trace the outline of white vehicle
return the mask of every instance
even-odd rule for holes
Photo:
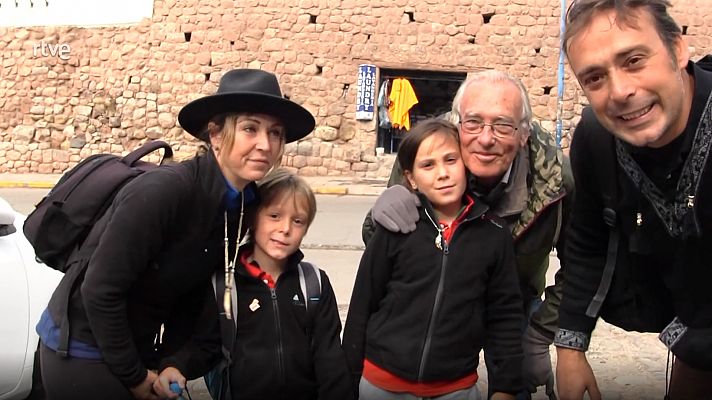
[[[35,327],[53,292],[62,277],[62,273],[35,261],[35,252],[21,231],[25,217],[14,210],[4,199],[0,198],[0,400],[19,399],[28,398],[33,388],[33,374],[36,361],[35,355],[38,345],[38,336],[35,331]],[[42,395],[40,385],[40,393],[34,392],[31,399]],[[39,374],[34,378],[38,380]]]

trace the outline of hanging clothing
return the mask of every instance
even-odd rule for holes
[[[379,127],[386,129],[390,129],[392,127],[391,122],[388,111],[390,103],[388,96],[388,89],[389,79],[385,79],[380,87],[377,101],[378,111]]]
[[[406,130],[410,130],[410,125],[409,110],[416,104],[418,104],[418,100],[410,82],[404,78],[396,78],[393,82],[389,98],[391,102],[388,111],[391,122],[394,128],[402,128]]]

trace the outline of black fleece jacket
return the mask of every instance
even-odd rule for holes
[[[692,106],[685,131],[675,141],[659,149],[626,147],[643,171],[661,191],[671,210],[675,196],[694,195],[694,218],[688,222],[699,226],[699,237],[693,234],[690,227],[685,228],[685,235],[674,237],[669,234],[650,202],[628,176],[613,156],[602,154],[607,145],[613,147],[613,135],[598,122],[590,109],[585,109],[574,135],[571,152],[572,165],[576,184],[576,195],[568,235],[564,296],[561,304],[559,328],[589,334],[593,329],[597,319],[586,315],[586,311],[599,285],[606,260],[609,231],[603,220],[604,196],[609,195],[601,182],[610,181],[617,183],[618,192],[613,206],[617,214],[616,222],[621,232],[616,265],[611,286],[601,311],[601,316],[609,322],[629,330],[660,332],[676,315],[691,328],[712,328],[712,269],[709,264],[712,257],[712,159],[709,155],[712,138],[712,114],[702,117],[712,95],[712,72],[705,71],[690,61],[686,70],[694,76],[695,86]],[[701,173],[691,192],[682,191],[683,183],[678,181],[683,167],[692,163],[700,163]],[[705,159],[694,160],[689,156],[693,139],[705,141]],[[614,167],[599,165],[606,160],[617,163]],[[641,224],[637,224],[639,212]]]
[[[476,371],[483,346],[498,372],[491,377],[490,386],[494,391],[514,393],[522,389],[521,374],[522,351],[520,342],[523,315],[511,234],[502,221],[491,219],[482,203],[476,202],[463,222],[457,228],[445,252],[435,247],[436,229],[427,214],[435,215],[427,201],[422,197],[421,215],[415,231],[407,234],[389,232],[379,224],[362,257],[351,300],[344,335],[344,349],[355,381],[361,376],[364,358],[384,369],[408,380],[422,382],[457,379]]]
[[[135,386],[145,380],[147,368],[156,369],[161,365],[161,359],[175,352],[188,343],[196,318],[200,315],[206,295],[211,289],[210,278],[214,270],[223,265],[224,207],[226,185],[212,152],[178,164],[163,166],[139,176],[121,190],[104,216],[95,226],[83,246],[72,257],[73,263],[51,298],[48,309],[57,325],[68,311],[72,338],[98,347],[111,372],[127,387]],[[236,216],[231,212],[229,218],[230,232],[236,232]],[[162,324],[164,328],[162,340],[158,341]],[[208,365],[194,369],[207,371]]]
[[[203,318],[197,327],[197,336],[211,343],[222,335],[235,333],[234,324],[238,325],[231,356],[232,364],[228,366],[232,399],[245,400],[313,400],[352,399],[353,392],[345,357],[340,343],[341,323],[333,289],[325,272],[320,270],[322,288],[320,297],[314,309],[307,312],[304,296],[301,290],[297,265],[303,257],[301,250],[289,257],[286,270],[279,276],[273,289],[257,278],[251,276],[241,261],[236,268],[235,278],[237,297],[236,321],[228,320],[217,312],[223,305],[217,306],[215,294],[210,292]],[[206,351],[185,353],[175,359],[178,365],[202,366],[213,361],[220,355],[219,348],[217,354]],[[251,251],[251,246],[247,245],[239,251]],[[205,350],[216,350],[211,346],[201,346]],[[230,342],[229,338],[223,338],[223,346]],[[222,300],[222,293],[218,292],[218,298]]]

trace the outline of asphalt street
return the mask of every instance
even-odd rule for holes
[[[303,241],[302,249],[307,260],[317,265],[326,271],[334,288],[339,303],[346,305],[350,299],[353,282],[363,248],[363,243],[361,237],[361,222],[377,197],[371,196],[351,196],[317,195],[317,214],[313,223]],[[16,210],[27,215],[49,190],[45,189],[0,188],[0,196],[10,203]]]
[[[665,370],[667,353],[655,334],[628,333],[601,321],[597,325],[587,356],[597,377],[604,399],[663,399],[665,387]],[[326,271],[334,287],[342,319],[346,316],[353,283],[362,251],[361,224],[365,215],[375,200],[375,196],[327,195],[317,195],[317,216],[302,244],[306,258]],[[7,200],[20,212],[27,214],[48,190],[44,189],[14,189],[0,189],[0,196]],[[192,398],[206,400],[210,399],[200,379],[190,383]],[[551,266],[548,276],[549,282],[553,281],[553,275],[559,266],[556,257],[552,255]],[[480,388],[485,391],[487,382],[486,371],[480,363]],[[542,387],[533,399],[546,399]],[[556,361],[556,353],[552,346],[552,362]]]

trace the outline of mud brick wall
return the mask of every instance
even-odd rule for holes
[[[182,104],[215,90],[223,71],[238,67],[262,68],[277,73],[287,96],[308,108],[318,120],[315,132],[298,143],[288,145],[283,163],[305,175],[349,175],[365,177],[387,176],[393,157],[376,156],[376,121],[357,121],[355,117],[358,64],[366,63],[391,69],[467,72],[487,68],[503,69],[521,78],[530,91],[536,117],[553,130],[557,106],[557,75],[560,15],[559,0],[245,0],[155,0],[153,17],[131,26],[0,28],[0,172],[62,172],[90,154],[102,152],[123,153],[152,138],[170,141],[181,158],[193,155],[197,144],[177,123],[176,116]],[[683,28],[695,59],[712,50],[712,1],[675,0],[672,12]],[[570,134],[585,100],[567,68],[563,109],[564,134]],[[55,55],[35,51],[37,44],[54,45]],[[64,44],[71,49],[60,58],[56,50]]]

